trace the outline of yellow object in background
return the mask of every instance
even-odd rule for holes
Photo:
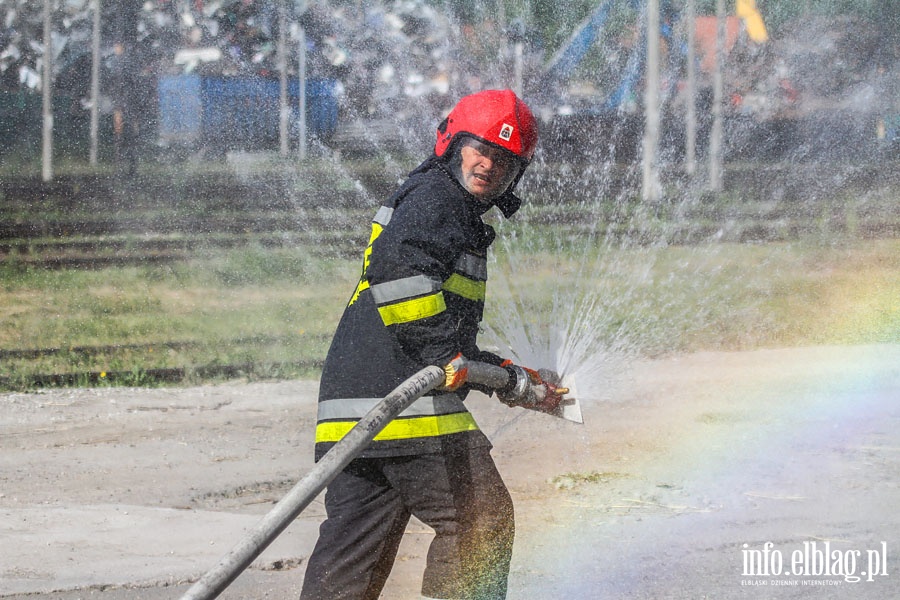
[[[748,35],[752,41],[759,43],[768,42],[768,34],[764,22],[756,4],[756,0],[736,0],[736,14],[744,21]]]

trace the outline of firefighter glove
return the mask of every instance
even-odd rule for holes
[[[557,411],[562,400],[562,393],[558,393],[555,381],[559,379],[556,374],[550,371],[541,372],[504,361],[502,365],[510,374],[510,383],[501,390],[497,390],[497,394],[500,401],[509,406],[518,406],[552,414]]]
[[[455,391],[466,383],[468,375],[468,361],[460,352],[448,363],[443,367],[445,374],[444,382],[438,389],[444,391]]]

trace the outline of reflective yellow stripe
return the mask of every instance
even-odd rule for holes
[[[405,419],[396,419],[390,422],[373,440],[377,441],[411,439],[433,437],[468,431],[474,431],[479,429],[471,413],[465,412],[453,414]],[[357,421],[342,421],[319,423],[316,429],[316,443],[338,442],[356,425]]]
[[[351,305],[357,301],[360,294],[364,291],[369,288],[369,284],[368,280],[362,279],[358,284],[347,306]]]
[[[364,253],[364,261],[362,275],[360,281],[349,302],[348,306],[356,302],[360,294],[369,287],[369,283],[365,276],[367,270],[369,265],[372,251],[372,246],[374,242],[379,236],[383,230],[383,226],[376,222],[372,222],[372,229],[369,242]]]
[[[436,315],[447,309],[442,292],[436,294],[379,307],[378,310],[385,325],[389,326],[394,324],[405,323]]]
[[[443,284],[443,289],[470,300],[477,301],[484,301],[486,296],[486,282],[482,281],[476,281],[465,277],[457,273],[453,273]]]

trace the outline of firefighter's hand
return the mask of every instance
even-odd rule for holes
[[[468,375],[468,361],[460,352],[447,364],[443,367],[445,374],[445,378],[443,384],[437,388],[442,391],[454,391],[461,387],[466,382]]]
[[[512,364],[511,361],[505,361],[503,365],[510,373],[510,383],[505,389],[497,391],[498,398],[505,404],[509,406],[519,406],[541,412],[553,414],[557,412],[566,390],[557,387],[559,376],[550,371],[540,371]]]
[[[548,369],[540,369],[538,372],[546,389],[544,397],[538,404],[538,410],[552,414],[557,414],[560,409],[560,405],[564,398],[565,394],[569,393],[569,389],[565,387],[561,387],[561,378],[558,373]]]

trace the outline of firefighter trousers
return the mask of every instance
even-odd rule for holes
[[[388,578],[407,524],[411,514],[433,529],[435,535],[428,552],[421,593],[428,598],[476,600],[501,600],[505,598],[514,537],[514,515],[511,497],[496,468],[488,447],[461,447],[442,453],[397,457],[356,459],[331,482],[325,495],[326,519],[321,526],[317,543],[308,561],[300,600],[377,600]]]

